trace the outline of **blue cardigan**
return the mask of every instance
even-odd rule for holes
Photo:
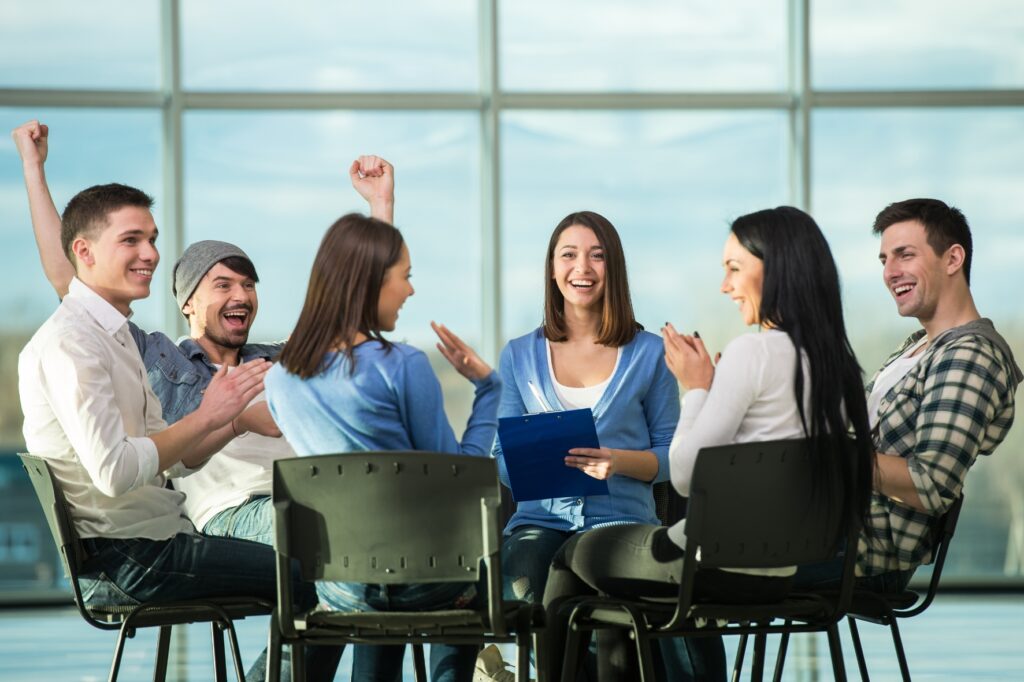
[[[457,441],[444,410],[441,387],[424,353],[406,344],[393,343],[387,351],[375,340],[355,347],[355,373],[350,373],[350,363],[344,355],[333,355],[334,361],[326,371],[310,379],[301,379],[277,363],[267,374],[264,383],[270,412],[284,435],[300,456],[333,453],[384,450],[418,450],[486,456],[495,437],[497,425],[496,413],[500,384],[496,372],[474,383],[476,388],[472,411],[461,442]]]
[[[678,384],[664,362],[662,340],[655,335],[641,330],[622,350],[622,356],[607,388],[593,409],[600,446],[619,449],[650,450],[656,455],[659,468],[654,482],[669,480],[668,450],[680,415]],[[533,525],[565,531],[578,531],[601,526],[634,523],[658,524],[650,483],[624,476],[613,476],[608,481],[610,494],[576,498],[560,498],[520,502],[504,532],[509,535],[518,526]],[[508,342],[501,354],[499,368],[503,386],[497,416],[518,416],[543,410],[527,384],[531,381],[543,394],[547,403],[556,410],[561,406],[551,381],[543,328]],[[494,448],[502,483],[509,484],[500,444],[496,440]]]

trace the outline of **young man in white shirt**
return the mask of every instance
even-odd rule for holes
[[[250,343],[248,336],[258,310],[256,268],[245,252],[235,244],[205,239],[189,246],[173,268],[173,294],[189,325],[189,337],[176,342],[161,332],[147,332],[130,322],[128,328],[146,368],[151,388],[161,402],[164,420],[172,425],[198,408],[211,379],[221,366],[232,368],[255,358],[271,359],[281,351],[282,343]],[[196,475],[174,480],[173,486],[186,494],[184,509],[196,528],[209,535],[235,537],[272,545],[272,511],[270,499],[273,460],[296,456],[272,420],[261,395],[233,422],[234,434],[246,437],[230,442]],[[48,153],[49,127],[37,121],[29,121],[11,132],[21,158],[35,236],[45,274],[60,298],[64,296],[75,273],[60,244],[61,220],[49,192],[44,169]],[[353,163],[349,173],[354,188],[368,202],[372,216],[391,222],[393,217],[394,184],[392,166],[378,156],[362,156]]]
[[[61,226],[61,246],[77,272],[60,306],[31,339],[19,357],[19,388],[25,420],[24,433],[27,450],[48,459],[62,488],[86,555],[81,574],[84,599],[91,604],[131,604],[153,600],[189,599],[216,596],[256,596],[272,601],[276,598],[274,550],[266,546],[237,539],[207,537],[196,533],[182,506],[183,494],[164,487],[167,477],[188,475],[235,436],[234,420],[262,389],[263,376],[271,364],[262,358],[242,364],[229,374],[223,364],[208,384],[199,407],[168,427],[146,376],[146,369],[129,329],[130,305],[148,294],[159,256],[155,243],[158,232],[150,210],[152,199],[139,190],[117,183],[84,189],[68,203]],[[334,670],[321,671],[312,660],[314,677],[329,679]],[[254,667],[250,679],[262,679],[262,670]]]

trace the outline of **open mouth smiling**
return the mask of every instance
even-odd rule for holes
[[[236,329],[241,329],[246,327],[251,315],[251,311],[246,308],[236,308],[223,312],[222,317],[228,327]]]

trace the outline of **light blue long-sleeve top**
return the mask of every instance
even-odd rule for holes
[[[300,456],[346,452],[386,450],[416,450],[475,455],[488,455],[497,429],[496,412],[502,383],[495,372],[474,383],[476,391],[471,414],[461,442],[457,441],[444,410],[441,386],[424,353],[406,344],[393,343],[388,351],[377,341],[367,341],[354,348],[355,372],[350,374],[351,363],[344,354],[338,354],[325,372],[309,379],[301,379],[277,363],[266,375],[264,384],[271,414],[286,438]]]
[[[620,475],[608,479],[609,494],[574,498],[559,498],[520,502],[504,532],[509,535],[518,526],[532,525],[566,531],[578,531],[601,526],[634,523],[659,524],[650,484],[670,479],[668,451],[680,414],[678,384],[665,365],[662,340],[656,335],[641,331],[625,346],[611,381],[593,409],[599,444],[608,448],[652,451],[658,460],[658,473],[651,483]],[[543,328],[508,342],[501,354],[499,368],[503,386],[498,417],[515,416],[544,410],[529,388],[529,381],[541,391],[548,405],[555,409],[562,409],[552,382]],[[494,450],[502,483],[508,487],[509,481],[500,442],[496,440]]]

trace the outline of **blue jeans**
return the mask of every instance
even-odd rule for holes
[[[167,540],[86,538],[81,541],[87,556],[79,575],[84,601],[90,606],[135,605],[143,602],[200,599],[215,597],[256,597],[274,603],[276,599],[276,561],[274,552],[270,547],[238,539],[210,537],[200,534],[180,533]],[[307,659],[310,679],[331,680],[340,658],[340,650],[333,651],[325,647],[310,647]],[[297,596],[308,608],[315,604],[316,598],[311,585],[300,582],[296,575],[294,588]],[[265,668],[262,655],[246,675],[248,681],[264,680]]]
[[[223,510],[211,518],[203,528],[203,533],[210,536],[225,537],[252,541],[273,547],[273,511],[272,498],[268,496],[254,496],[237,506]]]
[[[477,605],[479,588],[475,583],[434,583],[391,585],[327,582],[318,582],[317,589],[321,603],[331,610],[346,612],[403,611],[422,611],[457,608],[472,608]],[[352,682],[393,682],[401,679],[404,645],[379,645],[355,648]],[[431,644],[430,649],[430,682],[471,682],[478,648],[474,645]]]
[[[794,581],[794,587],[801,589],[838,588],[843,568],[844,557],[840,555],[828,561],[799,566]],[[891,571],[875,575],[856,578],[855,585],[859,589],[881,593],[898,593],[905,590],[916,568],[904,571]]]
[[[535,526],[520,526],[504,539],[501,552],[504,598],[520,600],[541,604],[547,583],[552,560],[563,544],[578,533]],[[719,679],[725,676],[724,647],[720,636],[688,639],[678,638],[656,640],[652,647],[656,660],[655,668],[659,680],[674,680]],[[591,655],[586,662],[590,677],[596,676],[596,659]],[[706,676],[699,675],[704,671],[708,671]]]

